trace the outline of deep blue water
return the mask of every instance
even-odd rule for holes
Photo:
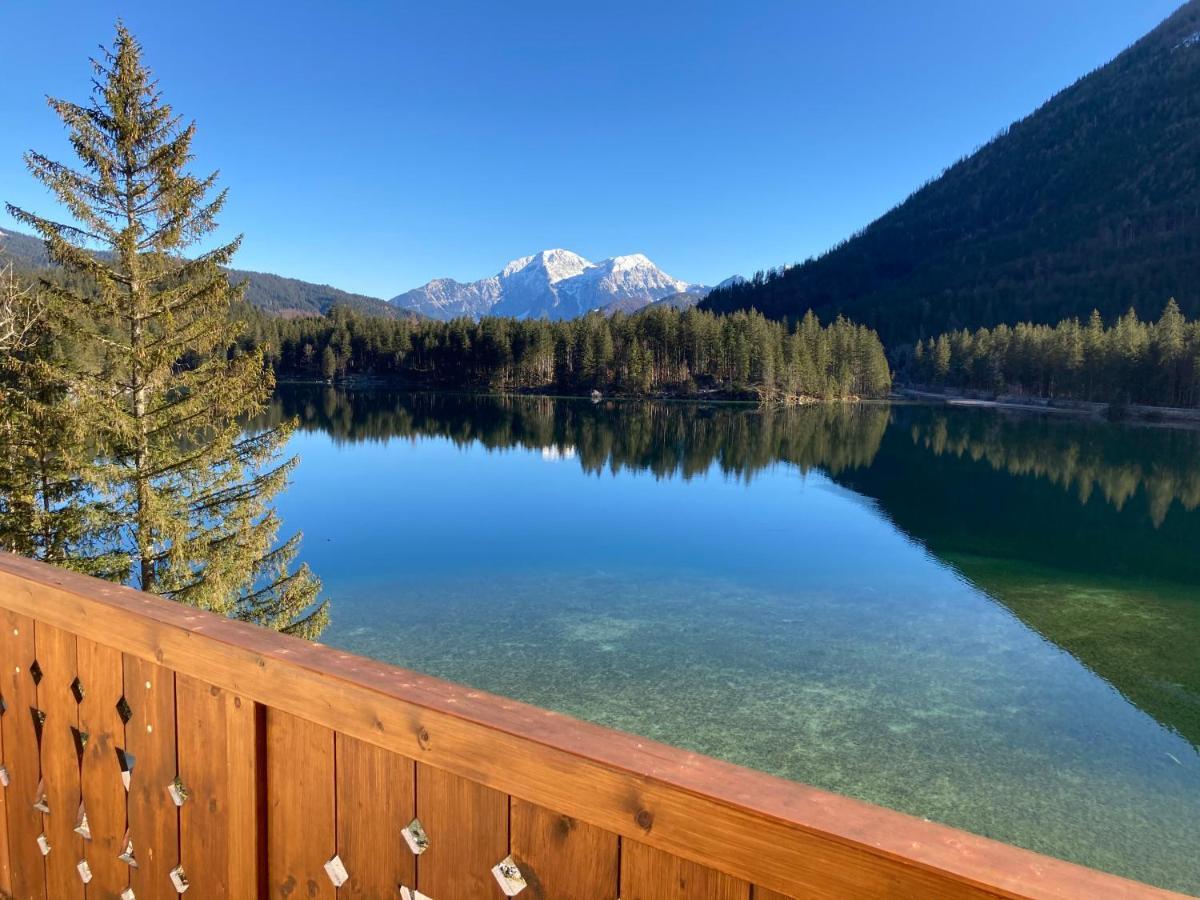
[[[1200,437],[1194,433],[930,407],[826,407],[768,411],[746,406],[631,403],[283,388],[272,413],[303,420],[290,446],[303,460],[280,505],[287,527],[305,531],[303,557],[319,573],[334,604],[330,644],[1164,886],[1200,892],[1200,661],[1200,510]]]

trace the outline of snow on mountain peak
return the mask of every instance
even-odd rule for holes
[[[653,267],[655,266],[643,253],[637,253],[633,254],[612,257],[609,261],[614,270],[620,270],[636,268]]]
[[[534,256],[525,256],[511,261],[504,266],[500,273],[500,277],[508,277],[522,270],[526,267],[534,260]]]
[[[501,315],[522,318],[568,318],[615,304],[626,310],[637,309],[676,293],[704,288],[676,279],[664,272],[642,253],[616,256],[595,263],[567,249],[552,248],[510,261],[497,275],[467,284],[461,284],[450,279],[439,279],[393,298],[392,304],[441,319],[463,316]]]

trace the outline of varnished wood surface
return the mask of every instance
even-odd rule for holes
[[[124,725],[116,708],[123,693],[122,655],[119,651],[80,637],[77,641],[77,669],[85,693],[79,708],[80,728],[89,735],[82,763],[82,789],[92,837],[83,848],[93,877],[87,888],[87,900],[116,900],[129,885],[129,868],[119,857],[126,824],[126,793],[120,776],[117,749],[125,746]]]
[[[607,900],[618,895],[619,838],[615,834],[533,803],[513,798],[510,811],[510,845],[512,854],[528,883],[530,900]]]
[[[401,837],[401,831],[415,816],[415,762],[362,741],[339,734],[336,738],[337,850],[350,875],[350,881],[339,890],[338,898],[373,898],[397,896],[400,886],[415,887],[415,858]]]
[[[315,898],[319,900],[335,900],[336,891],[323,867],[336,853],[334,746],[334,735],[328,728],[273,709],[268,709],[266,718],[268,817],[267,828],[269,896],[273,898]]]
[[[421,892],[438,900],[481,900],[504,897],[490,870],[508,855],[508,796],[477,783],[441,770],[417,764],[417,814],[429,839],[429,847],[418,859],[417,885]]]
[[[125,749],[135,757],[127,800],[129,832],[137,865],[130,870],[130,885],[138,897],[166,897],[171,889],[170,873],[179,863],[179,832],[178,811],[167,790],[177,775],[174,672],[170,669],[126,653],[123,658],[124,695],[132,714],[125,728]]]
[[[80,770],[77,752],[78,706],[70,688],[76,677],[76,636],[66,631],[35,622],[34,628],[36,653],[43,676],[37,688],[39,705],[46,715],[41,744],[41,760],[44,786],[50,813],[44,816],[44,829],[52,850],[45,858],[47,894],[56,900],[83,900],[84,886],[76,868],[84,856],[83,839],[74,831],[81,799]]]
[[[221,689],[185,675],[176,675],[176,705],[179,778],[188,795],[179,810],[181,859],[189,884],[190,897],[253,897],[257,883],[255,867],[256,804],[254,778],[255,726],[253,706]],[[239,844],[250,844],[251,853],[239,853]],[[250,769],[242,755],[249,753]]]
[[[791,897],[1167,897],[1176,895],[897,813],[483,693],[228,620],[12,556],[0,555],[0,605],[120,649],[128,654],[210,682],[279,711],[413,759],[424,766],[533,803],[660,851]]]
[[[9,774],[10,785],[5,789],[12,891],[15,900],[45,900],[45,862],[36,842],[43,829],[43,815],[34,808],[41,776],[39,751],[32,713],[37,707],[36,687],[30,673],[30,666],[35,657],[33,620],[6,609],[0,611],[0,689],[7,708],[0,721],[3,732],[4,765]]]
[[[705,866],[657,850],[638,841],[626,840],[622,845],[620,897],[624,900],[750,900],[750,884]]]

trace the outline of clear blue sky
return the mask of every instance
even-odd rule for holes
[[[49,212],[49,198],[25,173],[20,154],[31,147],[60,159],[70,158],[61,127],[42,99],[46,93],[82,101],[90,88],[87,59],[121,15],[141,41],[169,102],[199,125],[197,168],[219,168],[231,194],[223,229],[247,235],[237,264],[387,297],[441,275],[468,280],[495,273],[505,261],[547,247],[563,246],[593,258],[642,251],[676,277],[707,283],[817,254],[904,198],[914,187],[1134,41],[1174,9],[1178,0],[843,0],[532,3],[275,2],[210,0],[201,3],[18,0],[4,4],[4,58],[0,66],[0,199]]]

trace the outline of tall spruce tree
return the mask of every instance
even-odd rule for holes
[[[114,45],[94,61],[94,92],[88,106],[51,98],[50,105],[65,124],[81,167],[72,168],[32,151],[25,157],[32,174],[47,186],[70,214],[72,225],[9,206],[10,213],[43,236],[52,260],[95,281],[94,297],[48,283],[43,286],[64,328],[73,328],[99,361],[79,373],[74,410],[97,440],[99,485],[120,523],[135,586],[182,602],[305,637],[317,636],[328,620],[328,603],[317,603],[321,584],[306,566],[293,567],[300,535],[277,544],[280,523],[271,504],[297,461],[279,458],[290,424],[255,434],[242,433],[245,419],[262,411],[274,385],[261,351],[232,353],[243,326],[231,317],[231,304],[239,298],[222,268],[233,256],[241,240],[203,249],[227,197],[224,190],[212,195],[217,173],[199,178],[187,171],[196,125],[184,123],[163,100],[134,37],[118,23]]]

